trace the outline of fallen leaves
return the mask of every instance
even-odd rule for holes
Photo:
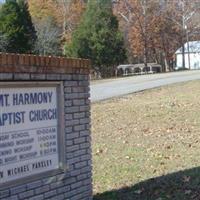
[[[191,194],[192,192],[192,190],[185,190],[184,194],[185,193],[187,195]]]
[[[190,182],[191,177],[189,176],[183,176],[183,182],[186,183]]]
[[[96,153],[94,154],[99,155],[103,153],[103,149],[97,149]]]
[[[144,188],[137,190],[134,191],[134,193],[139,195],[143,193],[141,192],[144,192]]]
[[[147,92],[135,94],[129,96],[123,99],[111,100],[100,103],[92,104],[92,111],[93,162],[94,176],[94,190],[100,192],[107,191],[109,187],[114,190],[126,186],[131,187],[141,182],[146,181],[154,177],[159,177],[163,175],[176,173],[178,171],[188,169],[199,166],[199,155],[200,141],[199,137],[200,127],[200,108],[199,97],[200,99],[199,81],[198,84],[191,83],[181,86],[170,86],[165,88],[152,90]],[[193,189],[191,192],[189,186],[193,180],[188,174],[179,176],[179,188],[173,192],[173,184],[168,196],[168,192],[161,190],[159,183],[157,188],[148,193],[148,187],[144,191],[140,188],[135,190],[139,200],[145,195],[149,194],[154,195],[151,200],[170,200],[174,199],[173,194],[179,193],[186,196],[188,200],[193,194]],[[189,187],[181,188],[183,184]],[[153,193],[158,188],[158,194]],[[147,186],[151,188],[151,183]],[[165,195],[160,195],[163,191]]]
[[[168,145],[167,144],[166,149],[168,149],[168,150],[172,148],[172,145]]]

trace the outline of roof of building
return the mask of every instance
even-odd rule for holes
[[[126,64],[117,66],[117,69],[124,69],[122,70],[129,69],[140,68],[144,68],[145,66],[145,64],[143,63],[140,63],[136,64]],[[162,66],[156,63],[147,63],[147,66],[150,67],[159,67],[159,68]]]
[[[200,53],[200,41],[190,41],[189,44],[189,52],[192,53]],[[179,54],[182,53],[182,47],[178,49],[175,53],[175,54]],[[185,48],[185,53],[188,53],[188,50],[187,43],[184,44]]]

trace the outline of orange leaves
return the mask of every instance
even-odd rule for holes
[[[134,55],[141,56],[145,53],[144,52],[145,50],[148,55],[150,50],[156,47],[154,43],[158,41],[159,45],[161,43],[160,42],[158,38],[155,39],[155,33],[159,31],[160,27],[160,23],[161,24],[165,22],[159,21],[158,20],[160,16],[159,15],[159,2],[155,0],[146,1],[136,0],[126,0],[120,2],[116,9],[118,14],[122,16],[126,16],[129,22],[128,23],[128,31],[127,29],[128,40],[132,51]],[[119,18],[121,23],[124,24],[124,18],[122,17],[120,18]]]
[[[62,27],[63,33],[62,37],[64,41],[66,41],[71,40],[71,36],[72,32],[77,27],[80,22],[82,16],[86,6],[86,3],[82,0],[29,0],[29,6],[30,12],[33,18],[37,21],[48,17],[52,17],[56,22],[59,27]]]

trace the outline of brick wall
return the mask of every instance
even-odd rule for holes
[[[0,187],[0,199],[11,200],[25,199],[34,200],[50,199],[55,200],[88,200],[92,199],[92,185],[91,148],[90,125],[90,112],[89,89],[89,71],[90,63],[88,60],[80,59],[70,59],[55,57],[44,57],[28,55],[4,54],[0,54],[0,82],[10,81],[8,82],[19,81],[63,81],[64,101],[65,125],[65,159],[66,165],[68,166],[68,170],[53,175],[49,174],[47,177],[22,184],[2,189]]]

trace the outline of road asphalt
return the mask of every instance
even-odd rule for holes
[[[95,102],[104,100],[129,94],[132,93],[141,91],[166,85],[183,82],[200,79],[200,70],[195,70],[191,71],[187,71],[177,72],[166,73],[156,74],[140,75],[122,78],[112,79],[108,80],[92,81],[91,84],[90,88],[91,98],[91,102]]]

